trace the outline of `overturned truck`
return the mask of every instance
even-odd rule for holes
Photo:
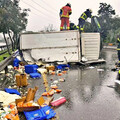
[[[56,62],[54,61],[61,62],[76,62],[84,64],[98,62],[104,62],[104,60],[103,59],[99,59],[100,55],[100,33],[83,33],[79,34],[79,31],[75,30],[71,31],[60,31],[56,32],[34,33],[22,33],[20,39],[20,48],[22,51],[25,61],[30,61],[32,62],[40,60],[47,62]]]

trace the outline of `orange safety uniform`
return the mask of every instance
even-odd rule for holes
[[[66,5],[67,6],[62,7],[60,11],[61,23],[60,30],[63,30],[63,27],[66,23],[67,27],[67,30],[71,29],[70,28],[69,20],[69,16],[72,12],[71,8],[70,7]]]

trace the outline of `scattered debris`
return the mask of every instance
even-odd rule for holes
[[[89,61],[86,59],[88,58],[83,57],[82,56],[82,61],[85,62]]]
[[[5,87],[5,92],[12,94],[22,95],[15,89],[7,88],[6,88]]]
[[[23,74],[17,74],[15,75],[16,79],[16,85],[20,87],[21,86],[27,86],[28,84],[27,78],[27,74],[25,73]]]
[[[26,117],[26,119],[30,119],[30,117],[34,117],[36,118],[38,110],[40,113],[40,111],[44,112],[44,119],[49,119],[55,117],[56,113],[47,105],[58,106],[66,102],[66,99],[63,97],[53,101],[54,97],[52,96],[56,93],[60,93],[63,91],[60,89],[57,88],[59,87],[55,84],[58,84],[60,80],[60,82],[65,82],[65,75],[68,71],[70,67],[68,64],[60,64],[56,66],[55,66],[52,64],[44,65],[41,63],[39,64],[43,66],[41,67],[39,66],[34,63],[33,63],[26,65],[20,60],[22,59],[15,58],[13,62],[13,65],[15,66],[9,65],[8,67],[8,71],[9,71],[6,75],[7,81],[9,83],[10,83],[8,87],[6,88],[5,89],[6,92],[2,91],[0,91],[0,108],[4,110],[0,110],[0,118],[1,120],[4,119],[19,120],[18,112],[23,112],[23,110]],[[41,78],[41,74],[44,82],[45,91],[47,92],[42,93],[42,96],[35,102],[34,100],[36,92],[38,89],[38,87],[32,88],[27,88],[28,84],[29,86],[28,80],[30,77],[33,78]],[[48,82],[47,78],[47,74],[52,75],[50,76],[56,75],[58,78],[58,80],[54,80],[53,78],[49,79],[51,80],[51,84],[50,88]],[[15,108],[14,111],[15,114],[13,114],[11,108]],[[45,100],[43,96],[47,96]],[[0,74],[5,74],[1,72]],[[37,115],[40,116],[40,114]],[[63,78],[60,77],[62,76]],[[10,105],[10,110],[9,108]]]
[[[56,81],[53,81],[53,84],[58,84],[58,80],[54,80]]]
[[[38,87],[33,88],[35,89],[29,88],[28,87],[28,92],[26,96],[26,102],[28,102],[34,100],[36,92],[38,89]]]
[[[58,89],[54,90],[57,92],[55,93],[59,93],[63,91],[59,89]]]
[[[0,102],[4,103],[1,105],[6,106],[7,106],[11,103],[16,101],[14,100],[17,99],[21,98],[19,95],[6,93],[5,91],[0,91]]]
[[[33,78],[41,78],[41,74],[39,73],[30,73],[30,77]]]
[[[24,112],[25,115],[27,120],[37,119],[38,118],[39,119],[40,117],[40,120],[48,119],[53,118],[56,114],[51,108],[50,106],[46,106],[44,107],[43,107],[37,110],[28,112]]]
[[[66,79],[62,78],[58,80],[61,82],[65,82],[65,80]]]
[[[58,87],[59,86],[53,85],[51,85],[51,89],[57,89]]]
[[[96,67],[91,66],[88,68],[92,69]]]
[[[97,69],[98,72],[103,72],[105,70],[103,69]]]
[[[55,100],[51,102],[51,105],[56,107],[61,105],[62,104],[66,102],[66,101],[65,97],[60,97],[60,98]]]
[[[47,70],[44,68],[38,68],[37,71],[42,74],[43,73],[47,73]]]

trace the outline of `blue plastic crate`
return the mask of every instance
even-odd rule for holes
[[[34,111],[26,112],[24,110],[24,113],[26,117],[27,120],[42,120],[49,119],[55,116],[57,114],[52,110],[54,109],[52,109],[48,106],[44,106],[46,107],[43,107],[40,109]],[[46,114],[46,110],[47,112],[49,109],[49,114]]]
[[[67,67],[70,68],[70,65],[68,64],[61,64],[57,66],[57,69],[62,70],[66,70]]]
[[[38,65],[25,65],[25,72],[29,74],[30,73],[36,73],[38,68]]]
[[[48,115],[47,114],[46,119],[54,118],[53,117],[57,114],[53,111],[54,110],[49,107],[51,106],[47,106],[40,108],[43,109],[44,112],[47,113],[45,112],[49,110],[50,111]]]
[[[61,65],[59,65],[56,67],[58,70],[62,70],[63,69]]]
[[[19,65],[20,60],[16,58],[13,60],[13,65],[14,67],[18,67]]]
[[[24,111],[25,116],[27,120],[42,120],[46,119],[47,116],[43,110],[39,109],[38,110],[27,112]]]
[[[5,87],[5,92],[12,94],[22,95],[15,89],[7,88],[6,88]]]
[[[41,74],[39,73],[30,73],[30,77],[33,78],[41,78]]]

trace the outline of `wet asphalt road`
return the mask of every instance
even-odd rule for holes
[[[61,88],[62,92],[58,95],[59,94],[55,94],[54,97],[55,99],[61,97],[59,96],[64,96],[67,100],[67,102],[56,109],[55,112],[57,112],[58,116],[59,116],[59,120],[120,120],[120,88],[119,84],[115,84],[115,80],[117,76],[117,72],[118,71],[114,72],[110,70],[115,67],[115,63],[117,60],[117,54],[116,50],[104,49],[102,52],[102,56],[106,61],[106,63],[102,64],[92,65],[84,67],[82,67],[78,65],[72,65],[69,72],[65,75],[60,78],[65,77],[66,81],[64,82],[59,82],[58,85],[60,90]],[[42,78],[40,79],[33,79],[29,80],[30,86],[28,87],[34,87],[35,85],[39,86],[39,89],[36,94],[36,100],[39,98],[42,93],[44,89]],[[51,83],[50,79],[52,78],[55,80],[59,80],[58,76],[54,75],[55,76],[50,75],[46,77],[48,78],[49,84]],[[95,68],[90,68],[90,66],[94,67]]]

